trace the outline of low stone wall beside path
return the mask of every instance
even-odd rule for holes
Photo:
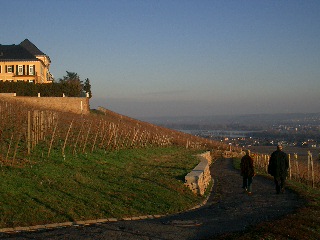
[[[199,158],[200,162],[192,171],[185,176],[185,185],[191,189],[195,194],[204,195],[205,192],[211,181],[210,166],[212,162],[212,158],[210,150],[206,152],[198,155],[196,156]]]

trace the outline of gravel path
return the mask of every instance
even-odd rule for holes
[[[212,164],[211,168],[211,172],[215,182],[211,195],[206,205],[198,209],[179,214],[156,219],[141,220],[135,221],[120,221],[112,223],[106,223],[80,227],[71,227],[40,231],[11,234],[1,234],[0,239],[7,239],[69,239],[79,240],[83,239],[138,240],[172,240],[180,240],[213,239],[213,237],[227,232],[240,231],[245,230],[248,226],[280,217],[292,212],[297,208],[303,205],[303,201],[294,193],[288,190],[283,194],[277,195],[275,192],[273,181],[256,175],[253,181],[253,195],[249,196],[243,192],[241,186],[242,180],[239,171],[233,169],[231,159],[221,159]]]

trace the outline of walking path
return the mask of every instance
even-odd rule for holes
[[[233,169],[231,159],[221,159],[212,164],[211,171],[214,181],[212,193],[207,202],[203,207],[183,213],[155,219],[151,219],[128,221],[121,221],[90,225],[88,226],[81,225],[77,227],[68,227],[32,232],[23,232],[12,234],[0,233],[0,239],[40,239],[52,240],[69,239],[80,240],[84,239],[137,240],[182,240],[211,239],[215,236],[229,232],[245,230],[249,226],[283,216],[293,211],[297,208],[303,205],[303,201],[294,193],[288,190],[283,194],[279,195],[275,194],[274,183],[270,180],[257,175],[253,181],[253,195],[249,196],[243,192],[241,187],[242,179],[238,171]]]

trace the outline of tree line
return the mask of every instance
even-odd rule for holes
[[[90,80],[87,77],[83,82],[77,73],[71,72],[66,71],[67,75],[64,76],[57,81],[53,81],[52,83],[46,84],[36,84],[23,81],[14,82],[4,81],[0,81],[0,93],[15,93],[19,96],[37,96],[39,92],[41,96],[46,97],[62,97],[63,95],[67,97],[85,97],[88,92],[90,99],[92,96]]]

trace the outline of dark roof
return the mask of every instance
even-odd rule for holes
[[[27,39],[26,39],[20,43],[20,47],[21,46],[28,50],[31,54],[36,55],[46,55],[41,51],[31,42]]]
[[[32,43],[27,39],[26,39],[18,45],[1,45],[0,43],[0,61],[7,60],[7,61],[14,60],[28,60],[37,61],[36,55],[46,55],[41,51]]]

